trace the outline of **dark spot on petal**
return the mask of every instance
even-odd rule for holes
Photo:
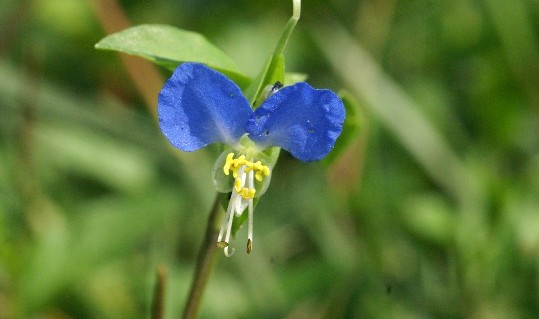
[[[265,136],[268,136],[270,132],[268,131],[270,130],[265,130],[264,132]]]

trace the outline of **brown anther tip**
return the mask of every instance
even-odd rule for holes
[[[247,253],[250,254],[252,250],[252,240],[250,239],[248,239],[247,246]]]
[[[217,247],[220,248],[224,248],[228,246],[229,245],[228,243],[224,241],[219,241],[221,242],[217,242]]]

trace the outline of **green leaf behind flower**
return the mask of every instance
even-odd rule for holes
[[[110,35],[104,38],[95,45],[96,49],[110,50],[122,52],[142,57],[150,61],[163,66],[170,70],[174,70],[180,63],[187,62],[196,62],[203,63],[225,74],[229,77],[241,87],[246,87],[251,81],[249,78],[241,73],[236,65],[225,53],[208,41],[205,37],[198,33],[184,30],[168,25],[155,25],[148,24],[132,27]]]

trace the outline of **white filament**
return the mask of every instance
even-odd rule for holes
[[[253,235],[253,199],[249,199],[248,216],[248,240],[251,240],[252,243]],[[250,171],[248,175],[248,180],[247,178],[248,184],[248,188],[253,189],[254,187],[254,172]]]

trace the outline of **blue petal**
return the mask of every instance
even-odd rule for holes
[[[345,117],[345,110],[342,102],[331,90],[316,90],[306,83],[300,82],[282,89],[268,98],[255,112],[254,117],[248,121],[245,128],[252,140],[263,147],[278,146],[288,151],[297,159],[307,162],[323,159],[332,149],[336,140],[340,134]]]
[[[237,85],[223,75],[199,63],[182,63],[174,72],[171,78],[167,80],[158,97],[158,113],[161,130],[171,144],[183,151],[194,151],[214,142],[221,142],[231,145],[236,145],[241,136],[245,133],[244,128],[246,122],[254,114],[248,102]]]

